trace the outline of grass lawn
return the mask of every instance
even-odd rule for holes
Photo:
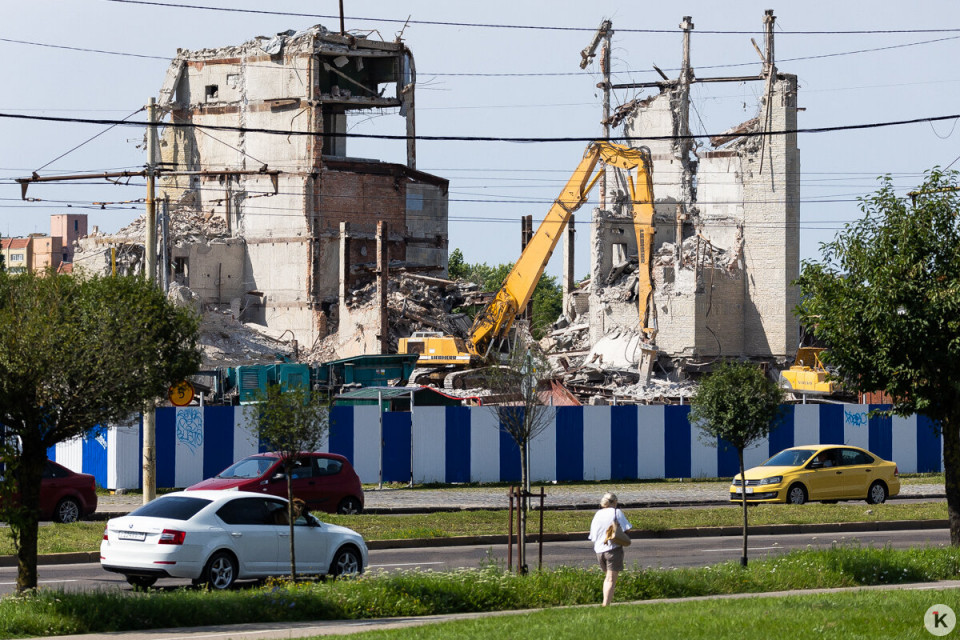
[[[768,640],[772,638],[792,638],[827,637],[841,639],[933,638],[923,627],[924,612],[933,604],[947,604],[956,610],[960,597],[960,589],[928,591],[899,590],[772,597],[761,597],[674,603],[649,603],[602,608],[596,607],[546,610],[527,614],[488,617],[392,630],[367,632],[348,636],[322,636],[363,640],[382,640],[416,637],[420,640],[474,639],[501,638],[543,640],[577,640],[587,636],[605,638],[646,638],[696,640]]]
[[[349,527],[359,532],[368,540],[426,538],[507,533],[507,511],[466,511],[431,514],[428,518],[422,515],[348,515],[318,514],[321,520]],[[750,525],[854,522],[870,521],[946,519],[946,503],[920,503],[906,504],[894,502],[875,506],[857,502],[848,504],[758,505],[749,507]],[[741,526],[741,510],[733,507],[628,509],[624,512],[635,529],[657,531],[688,527]],[[80,522],[69,524],[51,524],[40,528],[39,553],[49,553],[98,550],[104,529],[104,522]],[[550,533],[586,532],[594,511],[545,511],[544,516],[544,531]],[[10,535],[2,535],[0,539],[0,555],[12,555],[14,551]],[[531,532],[538,526],[538,513],[533,513],[530,518]]]

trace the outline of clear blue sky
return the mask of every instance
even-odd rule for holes
[[[590,137],[601,134],[598,65],[579,70],[580,53],[603,18],[613,19],[615,82],[653,80],[652,63],[674,75],[681,55],[680,19],[690,14],[695,24],[691,59],[699,77],[758,73],[760,62],[750,42],[751,34],[760,44],[763,10],[773,8],[777,16],[776,54],[779,70],[799,76],[800,129],[960,114],[956,61],[960,50],[960,2],[791,2],[779,7],[768,2],[717,3],[712,1],[662,3],[487,0],[483,3],[344,0],[347,30],[392,40],[410,16],[403,38],[414,53],[418,70],[417,123],[419,135]],[[32,0],[7,3],[0,35],[5,60],[0,113],[114,119],[129,116],[157,92],[176,49],[236,45],[255,36],[320,24],[338,30],[338,2],[183,0],[181,5],[308,13],[314,16],[278,16],[174,7],[107,0]],[[418,168],[450,179],[450,247],[461,247],[468,261],[505,262],[517,259],[521,215],[540,219],[581,156],[585,143],[422,142],[418,146]],[[130,186],[59,184],[31,187],[29,195],[46,202],[23,203],[13,179],[44,167],[42,174],[141,168],[144,162],[140,130],[117,127],[46,167],[52,160],[105,129],[97,125],[37,122],[0,118],[0,229],[3,237],[49,231],[49,214],[83,210],[102,231],[116,231],[142,212],[142,204],[85,209],[93,202],[116,202],[143,197],[142,179]],[[960,134],[952,121],[801,136],[801,256],[816,258],[819,242],[831,238],[841,223],[859,216],[856,198],[875,189],[877,176],[890,173],[903,193],[920,184],[923,172],[934,165],[947,166],[960,156]],[[694,91],[694,133],[715,133],[754,116],[760,83],[697,86]],[[349,155],[403,162],[403,142],[349,141]],[[352,118],[351,132],[403,134],[403,119],[393,113]],[[588,274],[586,224],[578,245],[577,276]],[[925,33],[790,33],[948,29]],[[647,93],[625,90],[614,95],[615,105]],[[500,26],[439,25],[423,22],[450,22]],[[755,34],[707,33],[703,31],[751,31]],[[559,254],[548,270],[559,274]],[[512,28],[508,26],[561,27],[566,29]],[[587,221],[592,203],[579,216]],[[639,33],[646,28],[670,33]]]

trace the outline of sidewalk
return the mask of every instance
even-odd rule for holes
[[[579,509],[596,509],[603,493],[610,490],[617,493],[621,507],[628,509],[661,507],[729,505],[729,482],[693,482],[621,484],[612,482],[588,488],[550,485],[545,486],[545,509],[556,510]],[[386,514],[417,513],[486,509],[508,509],[509,503],[506,486],[428,489],[391,488],[379,490],[373,489],[365,491],[365,512]],[[142,504],[142,496],[137,494],[100,496],[96,518],[108,518],[129,512]],[[890,500],[909,498],[921,499],[945,497],[943,484],[903,484],[900,494]],[[533,485],[532,492],[538,493],[541,485]],[[533,499],[534,507],[538,506],[538,499]]]

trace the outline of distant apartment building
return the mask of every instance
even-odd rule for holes
[[[87,214],[59,214],[51,216],[51,237],[59,237],[61,241],[61,262],[74,262],[74,245],[77,240],[87,236]]]
[[[44,234],[30,234],[29,239],[30,241],[32,257],[31,262],[31,269],[34,271],[42,271],[49,268],[57,269],[63,261],[63,239],[58,236],[48,236]]]
[[[74,255],[74,243],[87,235],[87,214],[60,214],[51,216],[51,234],[34,233],[25,238],[4,238],[0,246],[6,271],[10,273],[20,273],[28,271],[40,272],[50,268],[62,273],[69,273],[73,271],[64,265],[71,265]]]
[[[32,259],[32,238],[3,238],[0,242],[0,247],[4,260],[4,267],[7,272],[12,273],[22,273],[30,270]]]

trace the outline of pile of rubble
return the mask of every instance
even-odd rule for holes
[[[169,240],[173,245],[203,244],[215,239],[228,238],[230,234],[222,217],[216,216],[212,213],[202,214],[187,208],[175,208],[171,211],[168,226]],[[128,225],[112,235],[120,241],[143,243],[146,235],[146,216],[141,216]]]
[[[204,309],[198,295],[188,288],[173,282],[168,292],[168,298],[178,306],[189,308],[200,315],[199,344],[201,351],[201,369],[210,369],[248,364],[270,364],[287,357],[296,357],[294,343],[271,336],[266,328],[252,323],[245,323],[238,320],[238,310],[234,307]]]
[[[472,322],[466,314],[453,312],[460,307],[479,303],[484,299],[478,292],[479,288],[476,284],[459,282],[411,273],[399,272],[390,276],[387,298],[388,320],[390,331],[388,340],[390,345],[396,346],[400,338],[408,337],[419,331],[432,331],[459,337],[466,337],[470,329]],[[328,323],[328,335],[319,340],[301,359],[310,362],[323,362],[343,357],[337,349],[349,336],[340,335],[342,327],[338,315],[332,313]],[[375,310],[378,303],[376,282],[370,282],[354,289],[347,294],[343,304],[352,312],[359,310]]]

